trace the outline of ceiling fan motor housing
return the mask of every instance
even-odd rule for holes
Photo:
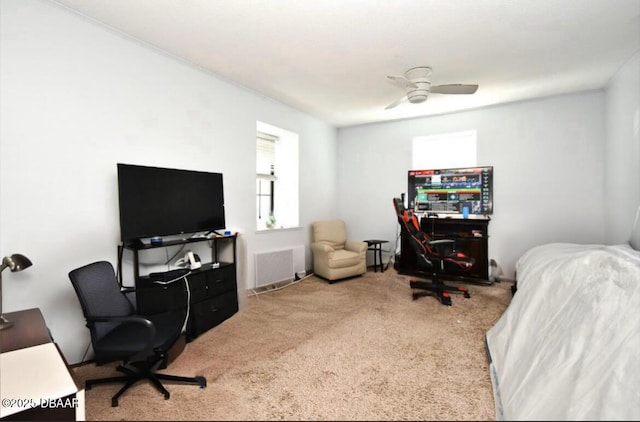
[[[426,101],[429,95],[431,86],[430,77],[432,73],[432,69],[429,67],[416,67],[406,71],[405,74],[406,79],[414,83],[416,87],[407,87],[407,98],[410,103],[421,103]]]
[[[408,101],[411,103],[421,103],[426,101],[430,92],[430,84],[424,84],[426,85],[423,89],[422,84],[418,84],[418,89],[413,88],[409,88],[407,94]]]

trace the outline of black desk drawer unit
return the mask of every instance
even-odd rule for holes
[[[235,289],[220,295],[206,299],[192,305],[191,310],[191,316],[187,324],[187,339],[191,340],[206,331],[214,327],[235,314],[238,310],[238,301],[237,292]]]
[[[222,264],[220,268],[212,269],[209,271],[193,274],[188,277],[191,294],[191,303],[194,304],[229,291],[235,291],[237,287],[236,283],[235,266],[228,264],[226,265]]]
[[[149,315],[185,307],[187,295],[184,280],[180,280],[174,283],[165,286],[161,286],[150,281],[148,277],[138,279],[136,286],[136,301],[138,312]]]

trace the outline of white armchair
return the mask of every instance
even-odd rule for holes
[[[312,245],[314,274],[327,280],[331,283],[336,280],[364,274],[367,270],[366,263],[366,254],[368,246],[366,242],[347,240],[346,235],[346,226],[343,220],[316,221],[312,225]]]

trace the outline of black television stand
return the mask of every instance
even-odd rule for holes
[[[185,239],[176,238],[165,240],[160,244],[147,244],[138,239],[124,244],[118,247],[118,268],[119,280],[122,285],[122,252],[129,249],[133,255],[133,271],[136,293],[136,308],[142,314],[152,314],[186,306],[189,297],[189,316],[186,329],[187,341],[191,341],[204,332],[226,320],[238,311],[237,273],[236,266],[236,248],[237,234],[227,236],[203,237],[192,237]],[[185,270],[172,270],[162,273],[140,274],[140,254],[150,250],[178,245],[197,243],[198,242],[208,242],[211,250],[211,258],[209,262],[203,262],[200,268],[189,271],[187,277],[189,293],[184,283],[158,284],[157,280],[180,273],[185,274]]]

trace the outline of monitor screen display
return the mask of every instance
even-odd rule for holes
[[[225,215],[223,185],[223,174],[217,173],[143,166],[117,163],[121,240],[125,241],[157,236],[225,229]]]
[[[412,170],[408,171],[408,208],[418,212],[449,213],[462,213],[464,208],[468,208],[469,214],[478,215],[493,214],[493,166],[456,168],[448,169]]]

